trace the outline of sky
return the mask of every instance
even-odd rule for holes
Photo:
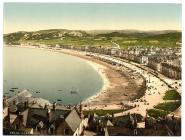
[[[148,30],[181,30],[182,5],[173,3],[169,4],[165,3],[164,4],[160,3],[159,4],[155,3],[154,4],[150,3],[146,4],[142,3],[137,4],[135,3],[130,4],[126,3],[105,3],[107,4],[99,3],[64,3],[4,3],[3,10],[4,17],[3,18],[4,33],[9,33],[19,31],[31,31],[47,29],[64,29],[87,30],[121,30],[125,29]]]

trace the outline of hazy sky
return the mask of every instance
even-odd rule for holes
[[[46,29],[58,29],[56,28],[65,29],[79,29],[83,30],[104,29],[127,29],[150,30],[181,30],[181,14],[182,8],[181,4],[140,4],[119,4],[83,4],[75,3],[71,4],[63,3],[4,3],[4,33],[19,31],[28,31]]]

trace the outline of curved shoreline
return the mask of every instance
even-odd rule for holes
[[[57,52],[62,53],[73,56],[80,58],[87,63],[98,73],[101,78],[103,82],[103,85],[100,91],[99,91],[93,95],[85,99],[80,103],[85,104],[86,104],[92,101],[103,93],[108,89],[112,86],[109,84],[111,84],[105,73],[106,73],[107,66],[106,68],[105,66],[92,61],[86,58],[84,58],[86,57],[82,55],[84,54],[78,54],[80,53],[79,52],[75,52],[74,54],[74,50],[65,50],[65,52],[61,50],[59,51],[54,51]],[[69,53],[72,51],[73,51],[73,53]],[[79,53],[77,54],[75,53]]]
[[[85,101],[83,103],[87,106],[86,109],[113,109],[121,108],[124,107],[120,104],[124,102],[124,101],[128,103],[130,101],[137,98],[139,93],[144,83],[144,78],[138,75],[138,79],[136,80],[132,79],[129,74],[127,76],[127,72],[125,69],[125,74],[121,73],[115,69],[112,65],[97,59],[85,55],[86,53],[73,50],[69,50],[63,49],[59,51],[58,51],[66,54],[76,56],[85,59],[89,64],[93,66],[102,77],[104,82],[104,85],[101,91],[95,95],[90,97]],[[138,96],[140,97],[144,95],[144,91],[143,90],[143,94]],[[115,94],[116,96],[113,95]]]
[[[105,73],[106,67],[103,66],[98,64],[91,61],[85,61],[90,65],[91,65],[94,70],[98,72],[97,73],[100,75],[101,79],[102,77],[103,85],[101,89],[98,93],[95,93],[95,95],[93,95],[85,99],[82,103],[83,104],[87,103],[94,99],[104,92],[105,91],[110,87],[110,82],[108,78],[106,77]]]
[[[124,101],[127,103],[132,100],[138,97],[138,95],[144,80],[140,76],[139,78],[138,76],[139,80],[135,80],[130,77],[129,72],[127,74],[127,70],[124,74],[119,71],[118,71],[110,64],[97,59],[92,57],[86,56],[86,53],[73,50],[69,50],[63,49],[59,50],[40,48],[36,48],[39,49],[49,51],[57,52],[66,54],[78,57],[83,59],[93,67],[100,75],[103,81],[103,86],[101,90],[97,93],[96,94],[91,96],[84,101],[82,102],[85,106],[84,110],[95,109],[119,109],[123,107],[122,102]],[[34,49],[34,47],[32,46],[17,46],[20,47],[25,48],[30,48]]]

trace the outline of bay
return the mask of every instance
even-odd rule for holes
[[[53,52],[45,50],[33,49],[29,48],[9,47],[4,47],[3,52],[3,94],[6,95],[12,96],[16,94],[23,89],[27,89],[31,92],[33,96],[43,98],[53,102],[57,101],[64,104],[77,104],[81,101],[86,99],[89,97],[94,95],[101,90],[103,85],[103,81],[101,77],[97,71],[83,59],[73,56],[57,52]],[[9,91],[13,88],[19,88],[13,91]],[[73,91],[77,91],[77,93],[72,94],[71,90]]]

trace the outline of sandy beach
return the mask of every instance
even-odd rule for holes
[[[116,71],[116,68],[109,64],[99,60],[95,59],[91,56],[90,59],[88,56],[84,56],[83,52],[79,52],[75,51],[66,50],[62,53],[65,53],[78,56],[84,58],[89,61],[92,61],[94,66],[98,67],[97,63],[104,67],[103,72],[99,70],[100,74],[103,75],[102,77],[107,77],[108,81],[108,87],[106,83],[105,85],[105,89],[104,89],[94,98],[88,101],[87,104],[88,105],[85,109],[89,110],[92,109],[119,109],[123,107],[120,104],[120,102],[126,102],[126,104],[133,106],[137,106],[132,109],[125,111],[124,112],[115,114],[115,116],[121,116],[128,113],[139,113],[144,116],[146,115],[146,110],[152,108],[156,105],[164,102],[163,97],[166,91],[170,89],[166,83],[165,84],[166,78],[162,77],[164,79],[163,80],[150,73],[146,70],[140,69],[142,68],[137,67],[137,64],[133,63],[119,62],[117,63],[121,63],[125,66],[121,68],[130,68],[131,72],[127,69],[123,69],[123,73]],[[178,111],[173,112],[175,115],[180,116],[179,109],[176,110]],[[146,83],[146,89],[144,86]],[[133,74],[136,73],[136,75]]]
[[[86,56],[86,53],[73,50],[62,49],[60,50],[51,49],[43,48],[36,48],[33,46],[24,46],[25,49],[25,47],[33,49],[41,49],[44,51],[48,51],[62,53],[69,55],[75,56],[81,58],[94,68],[99,74],[101,76],[104,83],[102,88],[99,92],[83,101],[82,104],[84,105],[83,109],[85,110],[98,109],[122,109],[123,107],[122,103],[126,104],[130,103],[130,101],[137,99],[143,96],[145,92],[145,82],[144,78],[140,75],[139,74],[135,74],[131,71],[125,68],[123,68],[122,72],[118,71],[115,66],[112,65],[108,63],[89,56]],[[17,47],[21,47],[23,46],[19,46]]]
[[[82,103],[87,107],[84,107],[84,109],[117,109],[122,107],[121,103],[124,102],[128,102],[142,96],[144,94],[144,90],[143,87],[144,81],[143,77],[142,77],[138,75],[136,79],[132,79],[130,74],[133,74],[131,73],[125,69],[125,71],[121,73],[121,72],[116,70],[116,68],[112,66],[113,65],[107,63],[85,55],[85,53],[71,50],[67,50],[63,49],[58,52],[60,52],[79,57],[85,59],[101,76],[104,82],[104,85],[101,91],[95,95],[90,97]]]

